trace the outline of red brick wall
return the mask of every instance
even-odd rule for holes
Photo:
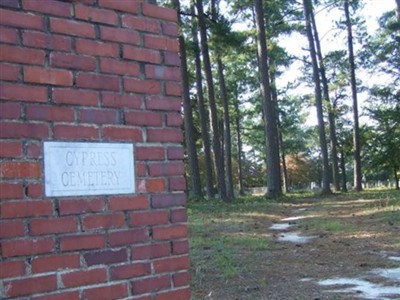
[[[187,216],[185,208],[183,153],[180,110],[181,106],[176,11],[136,0],[0,0],[0,7],[0,199],[0,227],[1,249],[0,272],[0,298],[59,299],[190,299],[188,267]],[[103,142],[126,142],[135,144],[136,194],[119,196],[67,197],[49,198],[44,196],[43,177],[43,144],[44,140]]]

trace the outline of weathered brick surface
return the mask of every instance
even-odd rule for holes
[[[0,263],[0,299],[56,300],[121,299],[151,300],[160,299],[190,299],[189,274],[186,203],[182,140],[181,87],[179,66],[177,14],[174,10],[157,6],[143,0],[0,0]],[[134,144],[136,193],[131,195],[118,195],[82,197],[78,196],[53,198],[44,196],[43,145],[44,140],[87,142],[120,142]]]

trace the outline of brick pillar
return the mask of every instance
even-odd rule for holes
[[[181,124],[181,90],[177,34],[177,16],[175,11],[138,0],[0,0],[0,7],[0,226],[1,249],[0,272],[0,298],[53,299],[189,299],[189,267],[185,186]],[[133,143],[135,164],[136,190],[135,194],[57,197],[45,197],[43,141],[114,143]]]

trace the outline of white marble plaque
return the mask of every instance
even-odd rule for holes
[[[44,142],[44,160],[45,196],[75,196],[96,195],[129,194],[135,192],[135,183],[133,145],[121,143],[91,143],[69,142]]]

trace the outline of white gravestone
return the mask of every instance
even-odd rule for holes
[[[135,192],[135,179],[134,168],[133,145],[122,143],[91,143],[69,142],[44,142],[44,162],[45,184],[45,195],[49,197],[56,196],[74,196],[97,195],[126,194],[130,194]]]

